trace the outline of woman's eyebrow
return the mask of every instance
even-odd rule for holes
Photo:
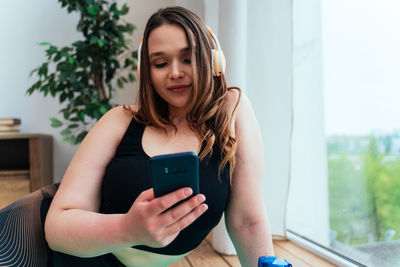
[[[150,54],[149,53],[149,57],[150,59],[157,56],[162,56],[166,55],[166,53],[162,51],[156,51],[158,52],[154,52]],[[185,48],[180,49],[179,53],[180,51],[180,53],[189,52],[190,50],[190,48],[189,47],[185,47]]]

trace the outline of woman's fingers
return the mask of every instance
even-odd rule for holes
[[[187,214],[183,217],[181,218],[177,221],[164,228],[164,232],[163,234],[164,236],[168,236],[172,235],[174,236],[181,231],[187,227],[191,224],[208,209],[208,205],[203,203],[199,206],[198,206],[191,212]]]
[[[138,201],[150,201],[154,199],[154,193],[153,188],[151,188],[149,189],[144,191],[137,197]]]
[[[160,197],[156,198],[150,203],[149,210],[150,214],[153,215],[160,214],[180,201],[181,201],[187,198],[193,194],[193,190],[189,187],[185,187],[185,188],[180,189]]]
[[[165,212],[159,216],[159,219],[160,225],[167,226],[179,220],[190,213],[191,212],[202,203],[206,200],[205,196],[201,194],[197,194],[199,195],[194,196],[175,207]]]
[[[200,194],[190,197],[193,193],[192,189],[187,187],[175,191],[161,197],[155,198],[153,189],[143,191],[140,196],[136,199],[131,208],[126,225],[132,236],[135,236],[135,243],[144,244],[152,246],[164,246],[173,241],[181,230],[185,228],[198,218],[209,207],[204,203],[205,196]]]

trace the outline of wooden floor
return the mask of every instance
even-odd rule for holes
[[[199,247],[184,258],[169,266],[172,267],[225,267],[231,266],[236,267],[241,267],[237,256],[227,256],[218,254],[211,246],[211,237],[206,238]],[[275,256],[288,260],[294,267],[334,267],[334,265],[312,254],[305,249],[301,248],[289,241],[274,241]]]

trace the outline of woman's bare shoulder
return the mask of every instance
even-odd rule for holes
[[[91,139],[95,141],[104,142],[103,138],[115,144],[118,144],[133,117],[132,113],[137,111],[137,106],[125,106],[121,105],[115,107],[111,109],[101,117],[101,118],[94,126],[91,130],[88,135],[88,139]]]
[[[239,88],[235,87],[231,87],[230,89],[229,87],[226,93],[226,97],[225,98],[228,103],[235,105],[241,96],[242,95],[242,91]]]
[[[136,105],[119,105],[115,107],[114,107],[108,111],[105,115],[107,115],[109,112],[111,116],[126,116],[132,118],[132,114],[138,111],[138,106]]]
[[[237,111],[240,100],[242,93],[240,89],[234,88],[229,88],[225,96],[224,100],[226,104],[228,111],[230,117],[231,115],[231,136],[235,138],[235,131],[237,115]]]
[[[120,106],[115,107],[117,108],[121,108],[126,111],[127,111],[132,114],[133,113],[137,112],[139,109],[138,105],[122,105]]]
[[[242,91],[235,88],[234,88],[227,91],[226,98],[228,105],[230,108],[235,109],[235,116],[237,116],[237,114],[243,113],[246,109],[251,109],[251,103],[249,99],[246,94]]]
[[[229,89],[228,88],[225,99],[228,107],[231,112],[232,115],[233,113],[233,118],[234,122],[237,119],[238,115],[241,111],[241,107],[243,104],[243,102],[248,102],[248,100],[244,92],[238,88],[234,87]]]
[[[135,105],[120,105],[111,109],[106,113],[103,116],[99,121],[100,122],[104,121],[111,122],[114,124],[118,124],[120,123],[125,124],[132,119],[134,113],[138,111],[138,107]],[[114,125],[117,126],[119,125]]]

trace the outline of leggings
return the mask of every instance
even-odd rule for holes
[[[91,258],[82,258],[54,251],[50,249],[46,241],[44,233],[44,222],[52,200],[58,188],[59,184],[54,184],[42,188],[16,201],[4,208],[0,210],[0,267],[15,267],[19,266],[30,267],[66,267],[75,266],[73,267],[86,266],[102,267],[111,266],[121,267],[125,266],[111,253]]]

